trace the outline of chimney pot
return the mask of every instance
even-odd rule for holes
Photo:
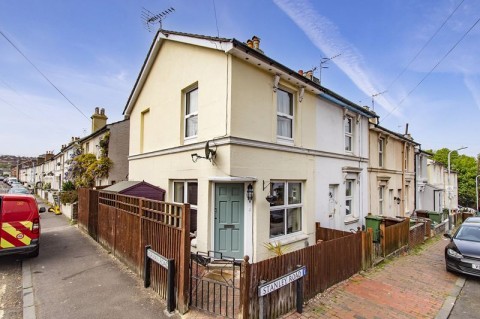
[[[99,114],[99,107],[95,107],[95,114]]]
[[[306,77],[311,80],[313,79],[313,72],[310,70],[306,72]]]
[[[105,115],[105,109],[103,108],[100,109],[100,114],[103,115]]]
[[[259,49],[260,47],[260,38],[256,37],[258,36],[253,36],[252,38],[253,44],[253,48],[255,49]]]
[[[253,48],[253,41],[249,39],[249,41],[248,39],[246,43],[248,47]]]
[[[304,72],[303,70],[299,70],[298,73],[303,76]]]

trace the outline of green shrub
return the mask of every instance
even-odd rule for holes
[[[62,191],[66,192],[67,191],[73,191],[75,190],[75,186],[73,182],[71,181],[67,181],[63,183],[62,187]]]
[[[60,202],[63,204],[71,204],[78,201],[78,192],[75,190],[71,191],[64,191],[60,192]]]

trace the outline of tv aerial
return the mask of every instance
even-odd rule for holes
[[[171,7],[157,14],[155,14],[143,7],[141,17],[146,29],[150,32],[152,32],[153,26],[154,24],[158,23],[159,25],[159,29],[162,29],[162,22],[167,16],[175,11],[176,10],[172,7]]]
[[[325,64],[331,60],[332,60],[340,56],[342,54],[340,53],[328,58],[325,57],[321,59],[319,67],[319,82],[321,85],[321,77],[322,69],[325,69],[329,67],[323,65]]]
[[[385,91],[374,94],[372,94],[372,108],[373,112],[375,110],[374,99],[374,98],[387,92],[387,90],[385,90]]]

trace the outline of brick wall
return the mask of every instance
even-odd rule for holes
[[[410,226],[409,241],[409,248],[411,249],[418,245],[423,243],[424,241],[425,235],[425,231],[426,223],[420,222],[415,225],[411,227]]]

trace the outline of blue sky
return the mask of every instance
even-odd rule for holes
[[[90,117],[97,106],[105,108],[110,122],[123,120],[122,112],[155,33],[145,29],[141,17],[143,7],[156,14],[172,6],[176,10],[163,21],[163,28],[170,30],[216,36],[218,31],[220,36],[245,41],[255,35],[261,37],[261,47],[268,56],[295,70],[318,68],[321,59],[342,54],[326,64],[321,76],[323,85],[356,103],[372,107],[372,95],[387,91],[375,97],[375,111],[380,117],[380,125],[397,132],[404,132],[408,122],[411,135],[425,149],[469,147],[461,153],[474,156],[480,153],[480,143],[475,131],[480,114],[480,25],[474,25],[480,17],[480,4],[475,0],[366,0],[362,1],[332,0],[242,0],[127,1],[1,0],[0,5],[0,31],[24,53],[36,66],[75,106],[71,104],[36,71],[0,33],[0,154],[36,156],[49,151],[56,152],[74,136],[87,136],[91,129]]]

